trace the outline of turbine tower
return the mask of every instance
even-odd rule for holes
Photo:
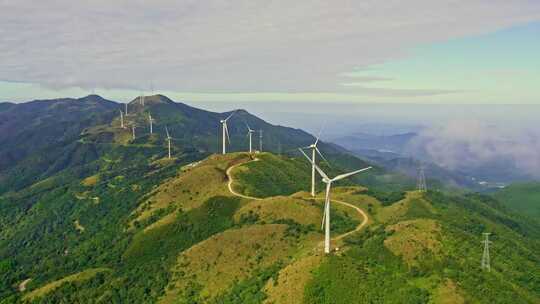
[[[427,192],[427,187],[425,177],[424,167],[423,164],[420,164],[418,175],[417,184],[417,190],[420,192]]]
[[[236,112],[236,111],[231,114],[225,119],[220,120],[220,121],[222,125],[222,154],[226,154],[226,146],[227,140],[230,144],[230,139],[228,130],[227,126],[227,122]]]
[[[128,113],[128,104],[126,101],[125,106],[125,114],[127,117]]]
[[[262,152],[262,148],[263,144],[262,137],[263,139],[263,131],[261,128],[259,131],[259,152],[263,153]]]
[[[141,93],[140,102],[143,107],[144,107],[145,103],[144,105],[145,99],[144,93]]]
[[[150,128],[150,134],[153,134],[153,123],[154,119],[152,117],[150,113],[149,112],[148,117]]]
[[[247,136],[249,136],[249,153],[252,153],[252,134],[255,133],[255,130],[252,130],[247,123],[247,122],[245,123],[248,130],[248,132]]]
[[[132,126],[132,139],[135,140],[136,138],[135,130],[136,126],[134,123]]]
[[[123,116],[123,112],[120,110],[119,109],[120,115],[120,120],[121,128],[125,128]]]
[[[489,272],[491,268],[490,266],[490,262],[489,245],[491,242],[490,240],[489,242],[489,237],[490,233],[483,233],[484,237],[484,240],[481,242],[484,244],[484,248],[483,253],[481,264],[481,268],[486,270]]]
[[[318,136],[317,135],[316,141],[312,144],[306,147],[303,148],[306,149],[310,149],[311,151],[312,156],[311,160],[312,166],[311,187],[311,194],[313,198],[315,195],[315,174],[316,168],[315,170],[316,158],[316,154],[319,154],[323,160],[329,163],[325,158],[317,147],[322,130],[322,127],[321,129]]]
[[[168,142],[168,157],[170,160],[171,156],[171,139],[173,138],[171,138],[169,133],[167,127],[165,127],[166,133],[166,137],[167,135],[166,139]]]
[[[339,175],[331,179],[314,163],[311,160],[304,152],[302,149],[299,149],[302,154],[309,160],[321,176],[322,177],[322,181],[326,184],[325,203],[322,226],[325,230],[325,234],[324,251],[326,254],[330,253],[330,195],[332,183],[356,174],[370,169],[373,167],[367,167],[362,169],[347,173]]]

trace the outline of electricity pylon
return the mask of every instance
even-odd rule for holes
[[[481,268],[486,270],[489,272],[491,268],[490,267],[490,262],[489,245],[491,242],[490,240],[489,242],[489,237],[490,233],[483,233],[484,237],[484,240],[481,242],[484,244],[484,248],[483,253],[481,264]]]
[[[417,190],[420,192],[427,192],[427,188],[426,181],[425,177],[424,166],[421,164],[419,168],[417,183]]]

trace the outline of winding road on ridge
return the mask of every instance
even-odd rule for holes
[[[363,220],[355,229],[345,233],[332,238],[332,241],[340,240],[364,228],[364,227],[368,222],[368,218],[367,213],[360,208],[352,204],[339,200],[331,199],[331,202],[334,203],[340,204],[353,209],[359,213],[363,218]],[[229,167],[226,172],[228,180],[228,190],[232,195],[247,199],[254,200],[262,200],[262,198],[253,197],[241,194],[237,192],[233,189],[233,182],[232,170],[239,166],[255,161],[259,161],[260,159],[256,158],[246,162],[239,163]],[[313,199],[320,200],[324,200],[324,197],[316,197]]]

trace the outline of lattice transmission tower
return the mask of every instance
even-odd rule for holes
[[[484,237],[484,241],[483,239],[482,242],[484,245],[483,254],[481,264],[481,268],[484,270],[490,271],[491,267],[490,266],[490,262],[489,245],[491,242],[490,240],[489,242],[489,237],[490,233],[483,233]]]
[[[417,190],[420,192],[427,192],[427,188],[426,181],[425,177],[424,166],[421,164],[418,171],[417,186]]]

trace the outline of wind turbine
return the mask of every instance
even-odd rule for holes
[[[150,134],[153,134],[153,121],[155,121],[152,117],[150,113],[148,114],[148,118],[150,126]]]
[[[318,153],[321,157],[322,159],[328,163],[329,163],[317,147],[321,133],[322,133],[322,128],[321,128],[315,142],[312,144],[306,147],[303,148],[306,149],[310,149],[311,151],[312,156],[311,160],[312,166],[311,190],[311,194],[313,198],[315,195],[315,174],[316,168],[315,170],[316,158],[316,154]]]
[[[134,123],[132,126],[132,139],[134,140],[136,139],[135,130],[136,126]]]
[[[128,104],[126,101],[125,106],[125,114],[127,117],[128,113]]]
[[[263,143],[262,141],[263,135],[263,131],[261,128],[259,131],[259,152],[263,153],[262,152],[262,147]]]
[[[167,135],[166,139],[168,142],[168,157],[170,160],[171,156],[171,139],[173,138],[171,138],[168,130],[166,126],[165,128],[166,132],[166,137]]]
[[[249,153],[252,153],[252,134],[256,132],[256,131],[251,129],[247,123],[247,122],[245,123],[248,130],[249,142]]]
[[[141,93],[141,96],[140,101],[142,106],[144,107],[144,103],[145,99],[144,93]]]
[[[227,122],[236,112],[236,111],[231,114],[225,119],[220,120],[220,121],[222,125],[222,154],[226,154],[226,144],[227,140],[230,144],[230,139],[228,130],[227,126]]]
[[[123,113],[120,109],[119,111],[120,113],[120,118],[121,128],[125,128],[124,124]]]
[[[325,202],[323,217],[322,228],[325,228],[325,246],[324,251],[326,254],[330,253],[330,197],[331,187],[332,183],[356,174],[370,169],[373,167],[367,167],[362,169],[339,175],[331,179],[307,156],[302,149],[299,149],[304,156],[309,160],[321,176],[323,181],[326,185]]]

